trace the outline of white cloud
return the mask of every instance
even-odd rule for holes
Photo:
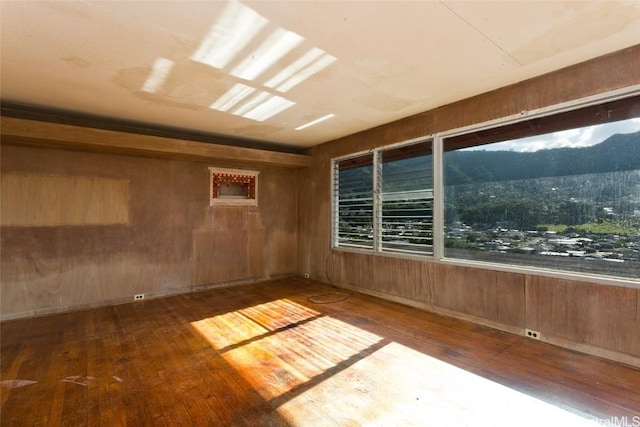
[[[591,146],[600,143],[612,135],[617,134],[621,134],[632,133],[640,131],[640,117],[611,123],[561,131],[543,135],[538,135],[530,137],[470,148],[469,150],[506,151],[532,152],[544,149],[559,148],[565,147],[572,148]]]

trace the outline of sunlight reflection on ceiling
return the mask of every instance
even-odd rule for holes
[[[265,40],[261,43],[259,47],[248,55],[235,67],[231,70],[230,74],[241,79],[252,81],[258,77],[275,63],[301,43],[305,38],[293,32],[278,28]]]
[[[191,58],[194,61],[202,63],[218,69],[224,69],[235,57],[263,28],[269,21],[252,9],[236,1],[230,1],[218,20],[212,27],[210,31]]]
[[[197,62],[222,71],[242,81],[234,84],[209,104],[209,108],[222,112],[229,112],[237,116],[260,122],[264,121],[296,105],[295,101],[270,93],[269,90],[285,93],[326,68],[338,59],[317,47],[304,47],[305,38],[292,31],[269,25],[269,20],[252,9],[238,1],[232,0],[227,2],[224,9],[196,50],[190,57],[191,61]],[[146,93],[156,93],[167,79],[174,64],[170,59],[158,58],[142,88]],[[297,130],[322,122],[314,120],[298,126]],[[263,84],[264,90],[257,89],[261,85],[257,80],[266,74],[268,78]],[[335,116],[328,113],[322,121]],[[283,67],[279,66],[285,61],[287,65]],[[258,44],[254,49],[249,47]]]
[[[190,323],[254,389],[292,425],[345,425],[366,421],[367,425],[502,426],[535,426],[548,425],[593,426],[596,422],[474,374],[430,356],[287,299],[279,299]]]
[[[172,68],[175,64],[175,62],[168,59],[159,57],[154,63],[151,73],[145,82],[142,88],[143,91],[149,93],[156,93],[159,88],[163,85],[170,73]]]

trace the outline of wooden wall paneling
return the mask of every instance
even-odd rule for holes
[[[448,310],[510,327],[523,328],[525,315],[524,292],[524,281],[522,275],[499,272],[493,270],[446,265],[438,265],[435,271],[434,305]]]
[[[194,232],[194,257],[193,262],[195,283],[201,285],[245,279],[249,277],[249,265],[247,253],[249,235],[248,224],[248,207],[214,206],[209,208],[209,214],[211,221],[211,228]]]
[[[59,279],[61,268],[60,256],[57,252],[50,253],[47,257],[39,257],[35,254],[22,256],[6,249],[17,245],[24,244],[25,252],[29,252],[33,246],[29,241],[38,236],[29,236],[26,240],[16,239],[3,232],[2,236],[3,242],[10,242],[3,245],[0,267],[0,307],[3,313],[25,313],[25,315],[34,315],[39,308],[56,306],[60,303],[61,283]]]
[[[141,270],[127,273],[126,286],[119,295],[130,299],[135,293],[161,294],[182,289],[188,276],[190,261],[193,255],[192,230],[202,223],[205,209],[208,205],[208,177],[206,165],[181,161],[171,161],[156,159],[148,159],[125,156],[117,156],[113,164],[130,165],[133,193],[131,199],[133,223],[129,230],[129,254],[125,256],[126,270]],[[104,159],[105,155],[93,154]]]
[[[325,281],[325,263],[330,262],[332,257],[330,248],[331,242],[330,230],[331,226],[331,193],[330,160],[324,157],[315,157],[311,167],[297,170],[297,183],[298,205],[297,227],[299,254],[307,254],[303,258],[298,254],[298,271],[300,275],[307,273],[313,278]]]
[[[131,133],[30,120],[3,116],[0,121],[4,143],[13,143],[58,146],[68,148],[124,154],[136,154],[176,158],[236,161],[255,164],[297,168],[309,166],[311,160],[308,156],[227,145],[222,145]]]
[[[363,286],[369,289],[373,282],[373,264],[372,257],[366,254],[332,251],[327,259],[326,268],[328,274],[333,284],[340,286],[341,285],[348,287],[356,287]]]
[[[54,177],[56,186],[48,189],[60,195],[61,202],[58,206],[60,214],[58,223],[49,223],[38,220],[38,226],[3,227],[3,253],[18,251],[23,251],[23,257],[34,260],[35,267],[56,255],[56,272],[46,278],[50,290],[56,297],[54,301],[42,301],[30,297],[31,308],[36,311],[56,307],[83,306],[96,301],[110,301],[115,298],[133,294],[130,279],[137,279],[135,283],[144,289],[144,279],[152,282],[161,276],[154,274],[150,277],[140,277],[141,268],[132,266],[134,260],[126,254],[139,250],[146,262],[154,259],[154,244],[132,237],[129,215],[140,217],[137,206],[144,206],[145,192],[129,191],[119,197],[117,206],[109,207],[109,195],[97,203],[99,209],[85,207],[103,196],[92,182],[126,182],[129,188],[127,175],[144,174],[150,171],[146,167],[129,168],[123,163],[118,169],[108,166],[118,161],[117,157],[84,153],[78,153],[28,148],[9,147],[2,145],[4,165],[10,169],[18,167],[26,175],[40,174]],[[30,273],[24,272],[22,279],[28,289],[42,281],[41,269],[34,267]],[[151,217],[145,222],[139,223],[138,227],[149,225],[153,233],[147,234],[154,239],[165,233],[165,229],[155,227]],[[46,209],[47,198],[43,191],[33,194],[32,204]],[[16,258],[9,263],[5,262],[3,271],[17,272],[16,266],[24,261]],[[148,192],[157,196],[149,202],[160,200],[165,187],[160,180],[158,189]],[[17,207],[13,205],[3,205],[3,213],[14,212]],[[20,243],[13,244],[10,238],[15,235],[28,239]],[[114,212],[128,212],[120,220],[114,221]],[[12,288],[5,296],[18,292],[20,288]],[[78,184],[83,182],[90,183],[84,189]],[[38,291],[41,296],[47,293]],[[146,234],[138,233],[138,237]]]
[[[637,289],[593,284],[578,281],[564,280],[528,275],[526,284],[527,288],[527,327],[539,331],[543,340],[564,345],[573,342],[578,349],[590,348],[610,350],[638,357],[640,356],[640,344],[639,323],[637,317]]]
[[[263,252],[264,265],[272,275],[280,275],[297,271],[298,263],[297,214],[298,210],[297,175],[297,170],[278,168],[264,168],[260,174],[259,189],[259,210],[262,214],[255,218],[257,227],[264,229],[264,239],[256,244],[262,244],[257,250]]]
[[[260,214],[253,209],[248,209],[248,227],[249,231],[248,242],[248,251],[246,255],[248,258],[248,275],[252,278],[261,278],[266,277],[268,272],[275,271],[270,268],[265,268],[266,264],[265,259],[268,252],[266,249],[265,234],[266,232],[262,223]],[[295,270],[295,265],[289,269],[283,270],[289,273]]]
[[[132,301],[134,294],[143,293],[150,297],[188,291],[200,287],[295,273],[297,265],[296,191],[290,185],[297,175],[293,168],[271,168],[263,174],[261,198],[268,202],[259,208],[209,207],[208,162],[143,157],[18,145],[1,144],[2,172],[19,175],[39,175],[60,177],[59,182],[74,184],[59,192],[71,201],[60,203],[60,212],[73,220],[74,224],[59,224],[66,221],[47,221],[48,225],[32,226],[2,226],[1,241],[2,319],[61,311],[77,308]],[[81,206],[87,191],[71,189],[80,179],[89,182],[127,182],[127,222],[113,223],[111,213],[93,213]],[[3,203],[1,214],[16,217],[11,204]],[[75,204],[80,215],[70,217],[65,208]],[[47,206],[46,194],[40,192],[39,199],[39,206]],[[101,224],[86,224],[88,218],[100,218]],[[245,164],[246,169],[256,168]]]
[[[526,312],[525,289],[525,274],[496,271],[496,285],[495,292],[492,298],[492,302],[496,303],[495,310],[496,319],[507,324],[512,325],[521,329],[525,327]]]
[[[431,293],[433,280],[433,269],[430,263],[406,259],[376,256],[372,259],[373,269],[373,283],[367,289],[424,303],[430,303],[433,297]]]
[[[19,174],[1,173],[2,206],[11,206],[12,210],[4,209],[0,224],[10,226],[35,226],[58,225],[62,224],[61,212],[62,194],[60,186],[55,184],[59,177],[28,174],[27,173]]]
[[[312,260],[317,260],[316,251],[325,249],[318,244],[313,245],[310,236],[314,229],[311,224],[317,221],[316,216],[320,216],[324,213],[320,212],[313,216],[310,204],[314,202],[314,198],[307,196],[312,184],[315,180],[314,174],[308,170],[315,167],[313,165],[305,170],[297,170],[297,189],[298,193],[297,204],[297,231],[298,239],[297,246],[300,254],[304,254],[304,256],[298,256],[297,273],[301,276],[308,274],[315,279],[320,280],[326,280],[316,272],[311,271]]]
[[[168,201],[168,209],[166,213],[166,220],[172,228],[189,231],[185,233],[179,232],[175,237],[180,240],[180,246],[174,248],[176,257],[183,258],[189,255],[191,248],[185,246],[185,241],[189,241],[189,235],[195,224],[200,225],[204,223],[209,205],[209,178],[208,163],[198,163],[176,160],[169,162],[169,179],[170,195]]]
[[[11,226],[47,226],[101,224],[128,224],[128,204],[129,200],[128,181],[123,179],[77,176],[63,176],[27,172],[23,173],[2,173],[2,204],[12,207],[1,218],[2,225]]]
[[[313,165],[305,170],[297,170],[297,189],[298,193],[297,204],[297,234],[298,238],[297,245],[299,251],[299,255],[304,254],[304,256],[298,256],[297,260],[298,262],[297,269],[298,275],[303,277],[308,274],[315,279],[320,280],[325,280],[324,278],[316,274],[311,275],[311,266],[312,260],[316,259],[315,253],[318,249],[322,250],[321,245],[313,245],[309,236],[314,229],[311,225],[315,220],[316,215],[313,215],[309,205],[315,200],[307,195],[311,186],[311,182],[314,182],[314,174],[309,171]],[[321,211],[317,216],[323,215]],[[318,198],[325,198],[321,196]]]
[[[260,244],[259,250],[264,253],[264,263],[267,269],[272,273],[271,276],[277,276],[290,273],[297,270],[297,260],[298,256],[297,243],[295,240],[296,232],[280,229],[266,231],[264,239],[260,242],[256,242],[256,250]]]
[[[165,225],[161,228],[166,230],[166,241],[161,242],[159,257],[164,260],[156,266],[161,272],[163,291],[170,293],[184,286],[184,278],[190,277],[192,270],[191,261],[194,257],[193,232],[205,222],[206,209],[209,205],[208,184],[209,175],[206,163],[196,163],[178,160],[171,160],[168,166],[168,181],[169,191],[167,203],[167,210],[164,214]]]

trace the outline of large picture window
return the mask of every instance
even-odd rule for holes
[[[334,161],[334,230],[333,243],[334,247],[347,247],[372,250],[379,252],[395,252],[428,255],[433,254],[433,184],[431,140],[417,143],[376,150],[371,153]]]
[[[444,185],[444,257],[640,279],[640,117],[632,98],[531,121],[444,139],[443,171]]]
[[[394,253],[431,256],[442,262],[468,263],[478,266],[485,263],[516,271],[537,271],[543,274],[596,275],[607,279],[640,281],[640,95],[615,96],[610,94],[560,107],[530,114],[525,112],[505,120],[437,134],[428,140],[377,148],[368,152],[333,160],[333,184],[332,247],[365,250],[374,253]]]
[[[615,279],[640,280],[640,94],[580,101],[555,112],[550,109],[537,114],[524,112],[499,124],[485,124],[435,135],[429,140],[377,148],[366,153],[333,159],[333,248],[351,248],[379,253],[394,253],[431,256],[444,262],[493,263],[521,271],[526,268],[556,274],[563,272],[597,275]]]

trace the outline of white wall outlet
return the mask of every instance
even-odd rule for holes
[[[140,300],[144,299],[144,294],[137,294],[134,296],[134,300]]]
[[[310,276],[309,273],[304,273],[304,277],[308,279],[309,279]]]
[[[533,339],[540,340],[540,333],[541,332],[528,329],[525,329],[525,336],[526,336]]]

